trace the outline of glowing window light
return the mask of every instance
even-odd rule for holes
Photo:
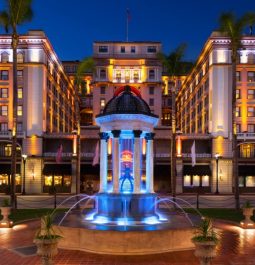
[[[146,141],[144,137],[142,140],[142,154],[145,155],[146,153]]]
[[[189,175],[185,175],[184,178],[184,186],[191,186],[191,176]]]
[[[111,137],[108,141],[108,147],[107,145],[108,149],[108,155],[111,155],[112,153],[112,140]]]

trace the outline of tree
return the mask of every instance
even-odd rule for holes
[[[237,18],[234,13],[230,12],[225,12],[220,15],[219,20],[219,30],[226,36],[230,38],[231,42],[230,44],[231,48],[232,78],[232,145],[233,167],[233,171],[234,189],[236,209],[239,209],[240,205],[239,192],[238,164],[238,158],[236,126],[236,121],[235,117],[236,113],[236,69],[238,53],[239,48],[242,46],[241,41],[245,27],[249,26],[251,30],[255,22],[255,13],[248,13],[244,14],[241,18]]]
[[[161,54],[163,53],[158,54],[158,58],[162,61],[163,67],[169,76],[172,96],[172,106],[171,117],[172,123],[171,146],[171,153],[170,157],[171,161],[171,189],[173,197],[177,196],[176,195],[176,97],[177,83],[176,76],[181,75],[187,74],[187,72],[191,69],[193,64],[189,62],[184,62],[183,59],[185,52],[186,48],[186,44],[180,44],[177,48],[168,55]]]
[[[95,64],[93,58],[89,57],[84,59],[83,59],[79,65],[78,66],[77,72],[75,78],[75,107],[76,119],[77,137],[76,141],[77,145],[77,153],[76,174],[76,194],[80,194],[80,167],[81,147],[81,143],[80,136],[81,132],[80,123],[80,113],[79,98],[79,94],[83,94],[84,93],[82,88],[86,87],[84,84],[84,74],[88,72],[92,72],[93,73],[95,68]]]
[[[0,23],[8,34],[10,28],[11,29],[12,37],[12,42],[11,44],[13,52],[13,113],[12,136],[12,149],[11,172],[11,187],[12,207],[15,208],[15,197],[16,187],[15,183],[16,169],[16,161],[17,157],[16,153],[17,141],[17,88],[18,90],[17,83],[17,49],[19,41],[19,37],[17,27],[25,22],[31,21],[33,14],[31,5],[33,0],[6,0],[6,5],[5,10],[0,12]]]

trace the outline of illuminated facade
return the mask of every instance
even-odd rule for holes
[[[185,172],[185,155],[179,163],[184,165],[179,177],[183,176],[184,190],[191,189],[195,187],[199,187],[206,190],[206,186],[210,187],[210,191],[215,192],[218,178],[218,188],[220,192],[232,192],[232,188],[234,184],[232,177],[232,153],[231,138],[232,126],[231,122],[232,108],[232,81],[230,41],[227,37],[223,37],[217,32],[213,32],[204,47],[193,70],[186,79],[177,97],[177,120],[180,129],[183,134],[181,136],[183,148],[190,149],[193,140],[196,140],[197,162],[198,172],[191,168]],[[255,96],[255,50],[255,40],[254,36],[245,36],[242,40],[242,47],[239,54],[236,76],[237,76],[237,94],[236,115],[239,156],[239,184],[241,192],[255,192],[255,175],[254,166],[255,158],[254,153],[255,127],[255,104],[254,100]],[[211,178],[203,174],[202,167],[209,166],[212,173]],[[217,153],[220,157],[217,162],[216,156]],[[216,166],[218,161],[219,165],[217,173]]]
[[[61,63],[57,57],[48,39],[42,31],[29,31],[27,35],[21,35],[18,48],[18,103],[17,112],[18,118],[17,123],[18,145],[17,178],[16,176],[17,192],[20,192],[23,181],[23,175],[25,171],[26,185],[25,190],[29,193],[40,193],[51,186],[53,182],[62,186],[70,185],[71,179],[71,172],[68,174],[57,174],[54,177],[54,172],[47,170],[47,164],[55,162],[55,155],[61,143],[61,136],[65,135],[70,138],[70,153],[72,153],[72,138],[71,133],[75,125],[74,110],[74,90],[72,85],[64,71]],[[0,153],[0,192],[8,192],[8,183],[10,183],[11,157],[12,108],[13,92],[12,63],[11,36],[3,34],[0,38]],[[50,139],[54,133],[58,141],[51,141]],[[22,161],[21,153],[27,155],[26,161]]]

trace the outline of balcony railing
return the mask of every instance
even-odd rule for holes
[[[213,156],[209,153],[197,153],[196,156],[198,158],[210,158]],[[170,153],[158,153],[154,155],[156,156],[154,157],[159,158],[168,158],[170,157]],[[185,158],[191,158],[191,153],[182,153],[182,157]]]
[[[244,140],[255,140],[255,133],[246,132],[244,133],[237,133],[237,139]]]
[[[7,138],[11,139],[12,135],[11,131],[0,131],[0,138]],[[24,138],[25,136],[25,132],[23,131],[19,132],[17,132],[17,137],[21,138],[19,137]]]

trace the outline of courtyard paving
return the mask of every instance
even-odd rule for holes
[[[58,254],[55,259],[55,264],[58,265],[77,264],[82,265],[131,265],[135,264],[146,265],[198,265],[199,263],[192,251],[184,251],[153,255],[137,256],[117,256],[99,255],[77,251],[60,249]],[[212,265],[255,265],[255,230],[244,230],[232,224],[218,221],[214,225],[221,230],[221,243],[218,247],[217,251],[218,255],[212,263]],[[35,250],[33,246],[33,237],[37,228],[39,227],[39,221],[30,221],[32,222],[23,223],[15,226],[11,229],[0,229],[0,265],[40,265],[40,259],[34,254]]]

